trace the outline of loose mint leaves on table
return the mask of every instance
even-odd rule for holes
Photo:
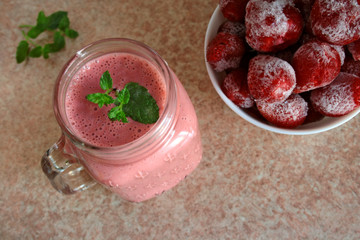
[[[45,16],[44,12],[40,11],[38,15],[36,25],[21,25],[19,26],[21,29],[28,28],[27,34],[23,29],[22,31],[23,37],[26,39],[21,41],[18,45],[16,53],[16,59],[17,63],[21,63],[30,57],[33,58],[37,58],[42,56],[46,59],[49,58],[49,53],[59,52],[61,49],[65,47],[65,36],[73,39],[78,36],[78,32],[70,28],[70,21],[65,11],[59,11],[54,13],[49,16]],[[37,38],[42,32],[48,32],[53,33],[53,42],[42,45],[44,46],[38,44],[32,40]]]
[[[100,79],[100,86],[106,93],[95,93],[87,95],[86,98],[88,101],[98,104],[99,108],[112,104],[116,105],[108,112],[109,119],[113,121],[120,121],[127,124],[128,120],[127,117],[131,118],[135,121],[146,124],[150,124],[154,123],[158,120],[159,116],[159,108],[155,99],[151,95],[146,88],[134,82],[128,82],[122,90],[114,89],[111,77],[109,71],[103,73]],[[114,90],[116,98],[114,98],[109,94]]]

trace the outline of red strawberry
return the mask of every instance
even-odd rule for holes
[[[352,56],[355,61],[359,61],[360,59],[360,40],[356,40],[358,41],[353,42],[348,45],[347,46],[348,49]]]
[[[214,39],[210,42],[208,46],[206,55],[207,61],[215,71],[221,72],[227,69],[236,68],[239,66],[241,59],[245,52],[245,45],[244,41],[237,36],[232,34],[226,33],[218,33]]]
[[[312,30],[313,34],[317,36],[320,40],[339,45],[345,45],[357,40],[360,38],[360,0],[316,0],[312,8],[310,18]]]
[[[248,79],[248,84],[250,92],[254,98],[258,101],[262,101],[270,103],[278,102],[282,102],[289,97],[292,92],[294,88],[296,83],[296,79],[294,70],[291,65],[287,62],[279,58],[267,55],[258,55],[250,60],[249,66]]]
[[[300,37],[303,27],[303,20],[300,12],[291,1],[285,0],[250,0],[246,8],[245,24],[246,26],[246,42],[254,49],[261,52],[273,52],[284,49],[289,46],[297,42]]]
[[[230,72],[225,78],[222,85],[222,89],[225,95],[233,102],[238,106],[242,108],[250,108],[254,105],[254,101],[249,91],[247,83],[247,69],[242,68],[238,68]]]
[[[326,116],[335,117],[342,116],[354,110],[360,106],[360,78],[355,75],[341,72],[335,80],[330,84],[322,88],[316,89],[311,92],[311,101],[315,109],[321,113]]]
[[[342,65],[344,64],[345,54],[345,50],[344,46],[343,46],[332,44],[329,45],[336,50],[339,54],[341,62],[341,66]],[[304,33],[301,38],[299,42],[303,44],[302,45],[309,42],[317,41],[317,39],[314,35],[306,33]]]
[[[219,0],[219,3],[220,9],[224,17],[231,21],[235,21],[233,22],[239,21],[243,21],[245,16],[245,11],[246,5],[249,0]]]
[[[303,45],[307,43],[315,41],[320,41],[313,35],[308,33],[304,33],[303,35],[302,33],[301,39],[299,41],[300,44]],[[343,65],[345,57],[345,47],[340,45],[330,44],[329,45],[336,50],[339,54],[341,62],[341,65]]]
[[[277,126],[287,128],[294,128],[300,125],[305,121],[307,114],[308,109],[308,105],[306,101],[298,94],[292,95],[282,103],[276,103],[256,102],[259,112],[271,123]]]
[[[310,41],[299,48],[295,53],[292,61],[292,65],[296,73],[296,86],[293,93],[299,93],[318,88],[326,85],[332,82],[339,73],[341,66],[341,60],[338,51],[329,44],[324,42],[316,41]]]

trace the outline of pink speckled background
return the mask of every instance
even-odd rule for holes
[[[203,42],[208,21],[218,1],[193,0],[161,1],[152,0],[94,1],[56,1],[2,0],[0,4],[0,35],[1,43],[0,66],[0,159],[1,163],[0,180],[0,239],[360,239],[360,116],[356,117],[342,126],[321,134],[305,136],[291,136],[276,134],[257,128],[239,117],[223,103],[211,85],[204,63]],[[52,109],[52,91],[56,77],[63,65],[76,50],[91,42],[108,37],[128,37],[144,42],[159,52],[168,62],[186,88],[198,114],[204,150],[203,160],[195,172],[173,189],[154,199],[141,203],[126,202],[102,187],[97,186],[77,195],[64,196],[56,192],[42,173],[40,166],[40,159],[44,151],[56,141],[60,133]],[[34,23],[40,9],[49,14],[58,10],[68,11],[72,26],[81,34],[76,40],[67,40],[66,50],[51,55],[49,60],[37,59],[18,65],[15,60],[15,49],[22,36],[17,25]]]

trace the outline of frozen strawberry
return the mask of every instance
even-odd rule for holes
[[[277,126],[287,128],[294,128],[302,124],[305,120],[307,115],[308,107],[307,103],[301,96],[297,94],[293,94],[287,99],[281,103],[276,103],[256,102],[259,111],[264,117],[266,119],[271,123]]]
[[[211,66],[214,70],[220,72],[232,68],[236,68],[239,66],[241,59],[245,52],[245,45],[244,41],[237,36],[232,34],[226,33],[218,33],[214,39],[210,42],[208,46],[206,55],[207,61]]]
[[[315,109],[320,112],[325,116],[334,117],[343,116],[359,107],[360,107],[360,78],[355,75],[341,72],[335,80],[330,84],[322,88],[317,89],[312,91],[310,99]]]
[[[353,74],[358,76],[359,78],[360,76],[360,61],[355,61],[352,57],[348,56],[345,59],[343,66],[341,67],[341,71],[344,72]]]
[[[249,66],[248,77],[248,84],[250,92],[256,101],[263,101],[269,103],[282,102],[289,97],[293,90],[295,86],[296,82],[295,72],[291,65],[287,62],[279,58],[267,55],[258,55],[250,60]]]
[[[312,31],[320,40],[339,45],[345,45],[357,40],[360,39],[360,0],[316,0],[312,8],[311,15],[310,15]]]
[[[239,36],[240,38],[244,38],[246,33],[245,25],[244,24],[239,22],[226,21],[222,24],[221,24],[218,30],[218,32],[221,32],[233,34]]]
[[[299,93],[318,88],[326,85],[332,82],[339,73],[341,66],[341,60],[338,51],[329,44],[325,42],[315,41],[310,41],[299,48],[295,53],[292,61],[292,65],[296,73],[296,86],[293,93]]]
[[[315,41],[318,41],[316,37],[314,35],[306,33],[303,33],[299,41],[299,43],[303,45],[304,44]],[[345,57],[345,47],[340,45],[330,44],[330,46],[336,50],[339,54],[341,62],[341,65],[343,65]]]
[[[356,40],[358,41],[353,42],[348,45],[347,44],[347,49],[348,49],[352,56],[355,61],[359,61],[360,59],[360,40]]]
[[[250,108],[254,105],[254,101],[249,91],[247,83],[247,69],[241,68],[232,71],[226,76],[224,80],[222,85],[222,89],[225,95],[233,102],[238,106],[242,108]]]
[[[292,1],[286,0],[250,0],[246,8],[245,24],[246,28],[246,42],[254,49],[261,52],[273,52],[284,49],[289,46],[297,42],[302,32],[303,26],[303,20],[300,12],[294,5]]]
[[[219,3],[220,9],[224,17],[231,21],[243,21],[245,16],[245,11],[246,5],[249,0],[220,0]]]

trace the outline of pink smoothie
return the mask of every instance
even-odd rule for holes
[[[163,77],[154,65],[140,57],[125,53],[112,53],[104,55],[85,64],[75,75],[69,85],[66,95],[65,105],[67,117],[71,125],[71,131],[85,142],[98,147],[114,147],[130,143],[146,134],[154,126],[135,122],[129,118],[129,123],[113,122],[108,119],[107,114],[112,106],[99,108],[97,105],[86,100],[85,96],[91,93],[104,92],[99,85],[100,76],[107,70],[111,73],[114,88],[122,88],[129,82],[137,82],[148,89],[150,93],[155,99],[160,109],[160,114],[163,112],[166,98],[166,91]],[[80,160],[89,172],[96,180],[109,188],[125,199],[132,201],[143,201],[158,195],[174,186],[194,170],[201,160],[202,150],[196,115],[192,104],[185,90],[175,75],[173,75],[176,83],[178,98],[178,104],[175,118],[176,122],[170,140],[165,143],[157,150],[149,154],[144,153],[140,160],[127,164],[110,164],[99,161],[84,152]]]
[[[153,125],[143,124],[133,121],[129,118],[129,123],[122,123],[118,121],[110,121],[107,115],[108,112],[114,105],[104,106],[100,108],[95,104],[88,101],[85,97],[89,94],[99,92],[104,92],[99,85],[100,78],[103,73],[108,70],[113,80],[113,88],[121,89],[129,82],[136,82],[147,88],[156,101],[160,109],[160,115],[163,110],[166,96],[164,81],[162,77],[155,67],[151,65],[144,59],[128,54],[114,53],[103,56],[92,61],[83,66],[81,70],[74,76],[67,91],[66,102],[66,113],[76,135],[86,142],[99,147],[111,147],[125,144],[134,140],[145,134]]]

